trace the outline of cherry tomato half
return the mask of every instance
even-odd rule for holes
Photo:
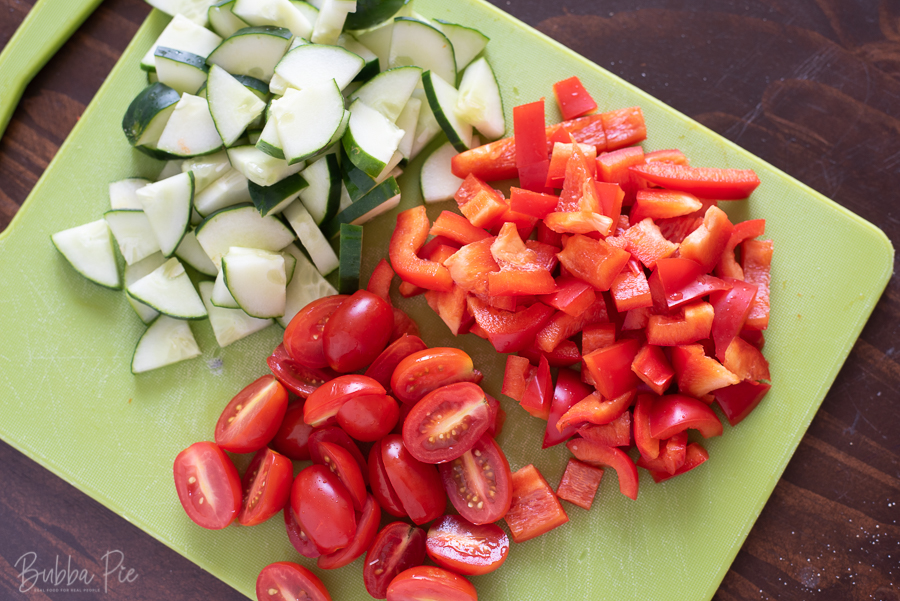
[[[309,425],[318,426],[326,424],[330,419],[335,417],[342,405],[350,399],[357,396],[385,394],[385,389],[375,380],[363,375],[343,375],[332,380],[323,385],[310,395],[304,405],[304,419]]]
[[[477,601],[477,594],[473,585],[465,578],[439,567],[427,566],[420,566],[406,570],[401,573],[388,585],[386,601],[424,601],[436,599],[443,601]]]
[[[308,304],[295,315],[284,332],[283,343],[288,355],[295,361],[306,367],[313,368],[326,368],[329,364],[325,354],[323,332],[331,317],[348,296],[344,295],[334,295],[315,300]]]
[[[381,298],[365,290],[359,290],[342,303],[327,322],[323,330],[324,354],[328,365],[340,373],[347,373],[361,369],[369,365],[383,351],[389,340],[394,326],[394,314],[391,306]]]
[[[328,368],[320,369],[308,368],[291,359],[281,343],[275,349],[272,355],[267,358],[267,364],[274,375],[288,390],[302,398],[306,398],[321,385],[337,376],[337,374]]]
[[[303,421],[303,401],[298,401],[289,404],[279,429],[271,443],[272,447],[280,453],[293,460],[308,460],[310,456],[308,442],[309,436],[314,428]]]
[[[394,370],[391,380],[391,389],[396,398],[405,403],[415,403],[430,392],[442,386],[458,382],[479,382],[484,376],[474,368],[471,357],[462,350],[446,347],[437,347],[416,352],[403,359]]]
[[[369,549],[377,535],[381,517],[381,509],[378,503],[372,495],[368,495],[358,519],[358,524],[356,534],[350,545],[332,554],[320,556],[317,562],[318,567],[322,569],[335,569],[350,564]]]
[[[283,516],[288,537],[292,545],[298,553],[308,558],[318,558],[321,554],[300,526],[293,513],[290,502],[284,507]]]
[[[392,342],[372,363],[366,371],[366,375],[376,380],[386,388],[390,387],[391,376],[399,363],[409,355],[427,349],[427,345],[417,336],[404,334]]]
[[[385,437],[381,442],[382,457],[388,478],[407,515],[415,524],[423,524],[432,520],[443,514],[446,507],[446,496],[436,467],[416,460],[404,446],[401,437],[393,434]]]
[[[266,566],[259,574],[256,584],[256,593],[258,601],[294,601],[301,599],[312,601],[331,601],[331,597],[321,580],[307,568],[292,562],[278,562]]]
[[[367,395],[351,398],[343,404],[336,415],[338,425],[354,439],[365,442],[373,442],[390,433],[398,421],[400,412],[398,404],[391,396],[383,395]]]
[[[396,517],[406,518],[407,516],[402,504],[388,477],[384,464],[381,451],[381,442],[376,442],[371,449],[368,458],[368,471],[369,481],[373,495],[385,511]]]
[[[356,519],[350,494],[339,478],[323,465],[312,465],[301,471],[294,481],[291,493],[291,507],[300,526],[322,554],[332,553],[349,545],[356,533]]]
[[[179,499],[189,518],[200,526],[209,529],[221,529],[226,527],[236,518],[241,507],[241,483],[237,470],[232,461],[218,446],[211,442],[197,442],[180,452],[174,461],[173,470],[176,489]]]
[[[362,511],[367,498],[366,485],[360,468],[350,451],[335,443],[322,441],[318,443],[318,453],[321,457],[321,463],[337,476],[346,487],[351,496],[355,510]]]
[[[344,448],[349,451],[358,464],[363,475],[363,479],[368,485],[367,472],[367,463],[365,458],[359,448],[347,434],[347,433],[334,425],[315,429],[310,436],[309,443],[310,457],[314,463],[323,464],[324,462],[320,446],[320,442],[329,442],[334,443]]]
[[[241,512],[238,517],[239,523],[244,526],[252,526],[264,522],[280,511],[288,503],[293,475],[293,467],[290,459],[268,448],[264,448],[257,452],[242,479],[242,489],[243,495]]]
[[[382,529],[367,552],[363,568],[363,576],[366,589],[371,596],[377,599],[385,599],[389,583],[400,573],[410,568],[422,565],[426,554],[426,534],[424,530],[402,522],[393,522]]]
[[[458,515],[445,515],[434,522],[427,533],[426,550],[429,557],[440,566],[462,575],[479,575],[494,571],[505,562],[509,549],[509,540],[505,532],[495,524],[474,525]]]
[[[224,450],[237,453],[246,453],[258,451],[269,443],[277,432],[286,412],[288,400],[287,391],[273,375],[267,375],[256,380],[239,392],[228,404],[219,418],[215,430],[215,443]]]
[[[497,443],[489,437],[484,436],[468,451],[459,458],[440,466],[440,471],[444,486],[451,503],[464,518],[476,525],[491,523],[501,519],[509,509],[512,497],[511,474],[507,459]]]
[[[403,440],[406,447],[413,456],[420,461],[435,464],[450,461],[459,457],[473,446],[492,424],[494,415],[483,391],[478,385],[468,382],[461,382],[440,387],[426,395],[412,408],[403,425]]]

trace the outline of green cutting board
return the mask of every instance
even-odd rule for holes
[[[562,599],[710,599],[774,487],[891,275],[894,251],[882,231],[729,142],[484,2],[473,0],[416,0],[418,10],[427,15],[476,26],[492,38],[486,54],[498,74],[509,123],[512,106],[550,96],[552,83],[577,73],[603,110],[640,104],[650,133],[644,149],[682,148],[696,165],[755,169],[763,183],[749,201],[723,203],[733,221],[764,217],[776,250],[772,269],[771,324],[765,349],[772,371],[773,390],[749,419],[706,444],[711,460],[689,474],[657,486],[642,470],[640,495],[636,502],[619,495],[615,472],[607,470],[592,511],[565,505],[572,522],[546,535],[514,547],[501,571],[472,579],[482,599],[500,601]],[[127,103],[147,82],[137,63],[169,18],[152,13],[0,241],[0,436],[13,446],[243,593],[253,596],[255,577],[268,562],[292,560],[313,566],[290,548],[280,516],[259,527],[206,531],[192,524],[178,505],[170,470],[175,454],[195,441],[212,439],[214,423],[227,401],[247,382],[267,372],[264,359],[281,337],[276,327],[219,350],[207,321],[191,324],[203,352],[200,358],[136,377],[128,370],[133,348],[144,328],[121,294],[97,287],[76,274],[50,244],[51,233],[99,218],[108,205],[107,183],[132,175],[154,177],[162,166],[129,148],[119,126]],[[555,488],[568,457],[564,447],[540,450],[544,422],[530,417],[508,399],[503,404],[509,418],[499,440],[514,470],[533,462]],[[429,345],[460,345],[485,374],[485,390],[499,398],[504,359],[477,337],[453,338],[420,298],[398,299],[396,303],[416,318]],[[360,561],[336,572],[317,571],[337,601],[366,600]],[[384,256],[396,211],[366,225],[363,274],[366,279],[378,258]],[[417,159],[404,171],[402,210],[419,203]],[[548,121],[559,120],[553,101],[547,101]],[[449,205],[429,207],[432,218]]]

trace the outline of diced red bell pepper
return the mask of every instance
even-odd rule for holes
[[[511,474],[512,498],[510,507],[504,518],[509,528],[514,543],[521,543],[536,537],[568,522],[568,517],[554,492],[534,465],[530,464]]]
[[[750,414],[770,390],[771,385],[767,383],[750,381],[745,380],[737,384],[719,389],[713,393],[719,406],[722,410],[732,427],[734,427]]]
[[[586,510],[590,509],[603,475],[603,469],[588,465],[573,458],[569,458],[568,462],[557,491],[558,498],[565,500]]]
[[[770,240],[747,240],[742,243],[742,265],[744,273],[744,280],[749,283],[756,284],[758,288],[757,293],[754,299],[744,329],[753,330],[764,330],[768,328],[769,313],[770,269],[774,243]]]
[[[606,236],[611,230],[613,223],[610,218],[596,211],[576,211],[560,212],[551,212],[544,218],[544,222],[547,227],[559,233],[588,234],[595,232]]]
[[[415,285],[408,282],[401,281],[397,289],[404,298],[410,298],[424,293],[425,289]]]
[[[426,302],[448,327],[451,333],[455,336],[466,333],[473,320],[467,311],[467,292],[455,284],[449,292],[425,291]]]
[[[568,439],[575,433],[575,427],[569,427],[562,430],[557,429],[558,419],[568,411],[570,407],[591,394],[591,389],[581,382],[579,374],[571,369],[561,368],[558,373],[557,380],[554,390],[547,426],[545,432],[542,448],[548,448]]]
[[[464,217],[458,214],[448,211],[443,211],[434,222],[429,233],[433,236],[443,236],[458,243],[461,246],[483,239],[491,237],[489,233],[483,229],[473,225]]]
[[[534,295],[549,294],[556,290],[556,284],[548,269],[541,264],[536,252],[527,246],[522,240],[513,224],[509,223],[503,225],[500,232],[491,245],[491,253],[501,271],[488,273],[489,292],[491,296],[516,295]]]
[[[751,330],[743,329],[740,333],[741,338],[753,345],[761,351],[765,345],[765,339],[763,331],[759,330]]]
[[[675,375],[674,370],[660,347],[648,344],[643,346],[635,357],[631,367],[635,374],[657,394],[661,395],[668,389]]]
[[[759,179],[753,170],[725,169],[702,167],[693,167],[668,163],[654,162],[647,164],[631,167],[632,171],[651,183],[667,189],[691,193],[700,198],[724,200],[737,200],[746,198],[761,184]]]
[[[610,151],[640,143],[646,139],[646,127],[641,107],[629,107],[607,112],[602,114],[603,127],[606,138],[606,150]],[[576,137],[577,142],[583,141]]]
[[[741,380],[715,360],[706,356],[701,345],[685,345],[672,347],[671,351],[672,363],[675,372],[679,390],[685,394],[700,398],[715,390],[736,384]]]
[[[581,359],[581,354],[576,343],[571,340],[565,340],[556,347],[552,352],[548,353],[542,351],[534,345],[518,352],[519,355],[528,358],[532,364],[537,365],[541,358],[545,356],[551,367],[568,367],[580,363]]]
[[[719,436],[724,432],[721,422],[715,413],[709,406],[693,397],[682,394],[674,394],[660,397],[654,404],[649,420],[650,435],[654,438],[667,439],[689,428],[697,430],[705,438]]]
[[[533,232],[539,220],[535,217],[514,211],[510,207],[495,223],[491,231],[492,234],[496,235],[504,224],[509,223],[514,224],[520,236],[524,240],[528,239]]]
[[[635,222],[624,232],[623,236],[627,243],[626,249],[635,257],[648,268],[652,270],[660,259],[666,258],[674,254],[678,247],[664,237],[652,219],[648,218]]]
[[[651,307],[653,303],[647,279],[642,270],[635,273],[624,268],[615,279],[610,289],[617,311],[622,312],[645,307]]]
[[[576,317],[561,312],[555,312],[536,337],[536,347],[545,352],[551,352],[560,344],[582,330],[586,325],[608,321],[608,314],[605,299],[598,294],[594,303],[582,313]]]
[[[594,186],[600,207],[600,212],[604,215],[610,218],[614,225],[613,229],[617,228],[620,222],[622,208],[625,196],[625,193],[618,184],[612,184],[604,182],[595,182]]]
[[[572,275],[592,285],[596,290],[605,291],[609,289],[615,278],[627,263],[630,257],[628,252],[611,246],[602,240],[594,240],[584,235],[576,234],[569,239],[565,247],[558,255],[560,261]]]
[[[561,416],[557,424],[557,428],[560,432],[571,426],[579,427],[587,423],[598,425],[604,425],[610,423],[619,417],[631,405],[636,391],[632,389],[615,398],[606,399],[597,391],[580,400]]]
[[[492,272],[499,272],[500,268],[494,259],[490,249],[495,238],[491,237],[465,245],[452,256],[444,261],[444,265],[449,271],[452,281],[464,290],[482,296],[489,296],[488,274]]]
[[[623,332],[640,330],[644,330],[647,326],[652,312],[651,308],[644,307],[629,310],[622,321],[621,328]]]
[[[470,174],[464,180],[454,197],[461,212],[473,226],[481,228],[490,228],[496,220],[506,212],[508,207],[501,193],[490,187],[487,183],[476,176]]]
[[[479,296],[478,298],[487,304],[488,306],[493,308],[511,312],[515,312],[518,308],[518,301],[516,297],[510,296],[489,296]]]
[[[689,160],[683,152],[677,149],[664,149],[662,150],[653,151],[645,154],[645,162],[648,163],[659,162],[683,165],[689,165]]]
[[[418,206],[400,213],[397,217],[397,223],[391,238],[389,248],[389,256],[393,268],[402,280],[426,289],[444,291],[452,290],[453,281],[447,268],[436,262],[419,258],[417,254],[424,244],[428,235],[429,221],[424,206]]]
[[[665,238],[674,243],[679,244],[692,232],[702,225],[703,217],[692,214],[679,217],[671,218],[663,218],[654,220]]]
[[[716,274],[722,277],[730,277],[741,280],[744,280],[743,269],[735,259],[734,251],[740,243],[748,239],[755,238],[765,234],[765,219],[756,219],[742,222],[735,224],[731,235],[723,251],[716,268]]]
[[[558,248],[562,248],[562,243],[561,241],[562,235],[549,229],[542,221],[538,221],[536,229],[537,229],[537,241]]]
[[[391,304],[390,293],[390,288],[392,280],[394,276],[394,272],[387,260],[382,258],[376,266],[371,275],[368,282],[367,290]]]
[[[544,98],[538,101],[514,107],[513,112],[516,165],[518,170],[528,166],[545,160],[549,158],[544,112]]]
[[[615,343],[615,323],[598,323],[584,326],[582,333],[582,354],[588,354],[600,348],[604,348]]]
[[[513,399],[517,402],[521,402],[524,396],[526,385],[528,381],[535,369],[527,358],[508,354],[507,358],[504,376],[501,393]]]
[[[733,339],[739,335],[748,317],[753,300],[759,286],[731,278],[724,278],[726,282],[732,285],[731,290],[711,292],[710,297],[710,303],[713,307],[715,313],[711,329],[711,336],[715,344],[716,357],[720,362],[724,361],[726,349]]]
[[[617,184],[621,187],[625,195],[624,204],[629,205],[633,204],[637,189],[647,186],[632,174],[630,167],[644,164],[644,153],[642,148],[638,146],[623,148],[597,156],[597,177],[600,181]]]
[[[548,177],[550,159],[544,159],[544,160],[519,168],[518,171],[519,184],[522,188],[539,193],[552,193],[553,189],[545,185]]]
[[[631,365],[641,346],[639,341],[632,339],[626,339],[604,348],[598,349],[582,357],[584,365],[589,371],[599,392],[608,399],[616,398],[632,389],[637,387],[640,381],[636,374],[631,370]]]
[[[695,262],[680,258],[659,259],[656,268],[648,279],[650,291],[653,301],[654,310],[660,314],[670,313],[688,304],[695,302],[705,296],[717,291],[728,290],[732,287],[732,283],[701,273],[699,266]]]
[[[657,396],[645,393],[637,395],[633,416],[633,430],[635,443],[640,453],[642,458],[651,459],[656,459],[660,451],[660,441],[650,435],[649,426],[649,419],[653,409]]]
[[[510,210],[539,219],[543,219],[546,215],[555,209],[559,201],[559,197],[551,194],[546,194],[534,192],[525,189],[514,187],[510,187]]]
[[[754,346],[737,336],[731,342],[727,348],[722,365],[742,380],[750,380],[754,381],[771,379],[768,362],[760,351]]]
[[[553,272],[559,261],[557,255],[561,247],[552,245],[536,240],[525,240],[525,244],[527,248],[534,252],[537,258],[537,263],[547,270]]]
[[[552,378],[548,361],[545,357],[541,357],[537,369],[533,372],[532,376],[526,383],[525,391],[520,406],[533,416],[545,420],[549,419],[553,390]]]
[[[563,188],[568,161],[572,157],[574,150],[573,144],[568,139],[563,142],[554,142],[553,148],[547,175],[546,186],[559,189]],[[588,160],[592,163],[596,161],[596,147],[588,144],[579,144],[578,147]]]
[[[578,459],[590,465],[612,467],[617,473],[621,493],[634,500],[637,498],[639,485],[637,467],[628,455],[618,448],[601,445],[586,439],[575,439],[568,442],[567,447]]]
[[[550,306],[571,316],[576,317],[580,315],[594,303],[596,296],[594,289],[588,284],[578,279],[568,276],[560,276],[555,279],[556,291],[550,294],[541,296],[539,300]]]
[[[647,343],[661,346],[685,345],[709,338],[714,314],[713,307],[708,303],[699,301],[684,307],[680,313],[672,316],[666,315],[651,315],[646,328]]]
[[[688,193],[661,189],[642,189],[637,191],[635,202],[631,209],[630,216],[631,221],[636,223],[648,217],[656,220],[660,219],[678,217],[691,214],[701,209],[702,203],[694,196]]]
[[[538,302],[523,310],[514,313],[496,309],[488,306],[481,300],[475,297],[469,296],[468,301],[468,311],[475,319],[476,323],[486,334],[488,339],[497,351],[503,353],[516,352],[530,346],[534,341],[537,334],[551,318],[554,312],[552,308]]]
[[[581,116],[597,109],[597,104],[584,87],[577,76],[572,77],[558,82],[553,85],[553,90],[562,115],[566,120]]]
[[[698,262],[704,273],[709,273],[718,263],[732,233],[734,228],[724,211],[715,206],[711,206],[707,210],[702,224],[682,241],[680,248],[680,257]]]
[[[632,441],[632,415],[630,411],[625,411],[610,423],[601,425],[587,424],[578,429],[578,434],[584,438],[602,445],[614,447],[627,447],[631,445]]]
[[[698,443],[691,443],[687,445],[685,456],[685,460],[681,467],[677,469],[675,473],[671,475],[664,471],[651,471],[650,474],[656,483],[660,483],[672,477],[680,475],[697,467],[706,461],[709,457],[708,452]]]
[[[688,436],[685,430],[674,435],[670,438],[662,442],[660,452],[657,458],[653,459],[649,459],[642,456],[637,460],[637,466],[652,471],[663,472],[672,475],[683,465],[686,458],[686,449]]]

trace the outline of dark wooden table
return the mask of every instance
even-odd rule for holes
[[[900,0],[667,0],[493,0],[500,7],[744,147],[884,229],[896,247],[900,237]],[[900,600],[900,281],[893,279],[715,597],[720,600]],[[139,580],[131,585],[110,581],[108,592],[74,594],[77,599],[244,599],[238,593],[8,446],[0,442],[0,599],[19,599],[21,561],[8,542],[27,540],[44,568],[58,555],[62,569],[70,556],[73,567],[102,566],[107,551],[114,566],[120,552]],[[0,145],[0,229],[5,229],[150,9],[140,0],[106,0],[29,86]],[[35,0],[5,0],[0,3],[0,47],[4,46]],[[71,599],[72,593],[30,593],[28,599]]]

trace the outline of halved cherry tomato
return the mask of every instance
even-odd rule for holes
[[[227,527],[237,516],[241,508],[241,482],[237,470],[232,461],[217,445],[211,442],[197,442],[181,452],[176,456],[173,467],[175,486],[180,501],[189,518],[199,526],[209,529],[221,529]]]
[[[459,382],[479,382],[483,375],[475,369],[471,357],[462,350],[448,347],[437,347],[416,352],[401,360],[395,369],[391,378],[391,389],[397,399],[405,403],[415,403],[431,392],[443,386]]]
[[[440,473],[444,488],[452,504],[463,517],[475,524],[492,523],[504,517],[509,509],[512,492],[510,468],[506,457],[499,445],[491,437],[483,436],[472,449],[453,461],[440,465]]]
[[[637,499],[639,485],[637,467],[630,457],[619,448],[602,445],[586,439],[577,439],[568,441],[567,446],[572,453],[580,460],[591,465],[612,467],[616,471],[619,481],[620,492],[633,500]]]
[[[267,375],[256,380],[244,388],[230,401],[217,421],[215,432],[216,444],[225,450],[237,453],[245,453],[254,452],[266,446],[276,435],[286,412],[288,401],[287,391],[273,375]]]
[[[343,404],[354,397],[368,395],[383,395],[386,391],[377,381],[369,377],[361,375],[342,375],[328,382],[311,394],[304,404],[304,421],[313,426],[319,426],[327,423],[334,418]]]
[[[331,601],[331,597],[321,580],[307,568],[292,562],[278,562],[266,566],[260,573],[256,582],[256,594],[259,601],[294,601],[301,599],[312,601]]]
[[[390,388],[391,377],[399,363],[405,358],[414,353],[429,348],[417,335],[402,335],[391,343],[372,363],[366,371],[365,375],[371,377],[388,389]]]
[[[426,534],[424,530],[402,522],[393,522],[382,529],[367,552],[363,567],[363,578],[367,592],[376,599],[385,599],[389,583],[400,573],[412,567],[422,565],[426,555]]]
[[[387,476],[406,513],[415,524],[423,524],[434,519],[443,513],[446,507],[446,496],[436,467],[419,461],[413,457],[403,444],[402,437],[395,435],[388,435],[380,442],[382,458]]]
[[[303,415],[303,401],[297,401],[289,404],[279,429],[271,442],[272,448],[288,458],[295,460],[308,460],[310,456],[308,443],[309,437],[314,428],[304,422]]]
[[[557,496],[586,510],[590,509],[604,472],[602,468],[588,465],[570,457],[557,490]]]
[[[372,446],[368,456],[368,475],[372,492],[382,508],[391,515],[404,518],[408,517],[398,496],[391,483],[386,471],[381,451],[381,442],[379,441]]]
[[[284,332],[283,343],[286,351],[293,360],[306,367],[313,368],[323,368],[328,367],[328,362],[324,352],[323,341],[323,335],[324,329],[331,316],[348,296],[344,295],[333,295],[313,301],[300,310],[291,320]]]
[[[242,508],[237,520],[244,526],[252,526],[266,521],[280,511],[288,503],[293,475],[293,467],[290,459],[268,448],[264,448],[257,452],[242,479]]]
[[[354,439],[364,442],[373,442],[390,433],[398,422],[400,411],[398,404],[393,398],[387,395],[365,395],[352,398],[343,404],[336,415],[338,425]]]
[[[661,396],[654,405],[649,421],[649,430],[651,437],[659,439],[667,439],[682,431],[689,428],[698,430],[705,438],[722,435],[723,431],[722,425],[717,415],[708,405],[692,397],[680,394]]]
[[[474,446],[491,425],[491,411],[484,392],[478,385],[466,381],[440,387],[429,393],[413,406],[403,425],[403,444],[413,457],[422,462],[435,464],[450,461],[459,457]]]
[[[381,298],[365,290],[358,290],[338,307],[327,321],[322,333],[324,355],[329,366],[337,372],[348,373],[367,367],[383,351],[391,337],[394,325],[391,305]]]
[[[377,535],[381,517],[381,509],[378,503],[372,495],[367,495],[361,514],[358,519],[357,530],[352,542],[345,548],[328,555],[323,555],[318,558],[317,564],[320,569],[335,569],[349,564],[368,550]]]
[[[473,585],[465,578],[439,567],[425,566],[418,566],[407,570],[397,575],[388,586],[386,596],[387,601],[429,601],[433,600],[448,601],[477,601],[477,594]]]
[[[271,371],[283,386],[293,393],[305,399],[317,388],[337,375],[329,368],[320,369],[308,368],[291,359],[284,347],[281,343],[266,360]]]
[[[509,540],[505,532],[494,524],[475,525],[458,515],[445,515],[432,524],[427,534],[426,551],[429,557],[440,566],[463,575],[480,575],[494,571],[505,562],[509,549]]]
[[[300,526],[293,513],[290,503],[287,503],[283,511],[283,515],[286,529],[289,540],[297,552],[305,557],[312,558],[318,558],[321,554]]]
[[[323,465],[311,465],[300,472],[294,481],[291,492],[291,507],[300,526],[322,554],[332,553],[349,545],[356,533],[357,525],[351,496],[346,487],[335,474]]]
[[[350,451],[334,443],[322,441],[318,443],[318,453],[321,457],[321,463],[337,476],[346,487],[351,496],[355,511],[362,511],[367,497],[366,487],[361,470]]]
[[[512,474],[512,502],[505,518],[514,542],[521,543],[541,535],[570,521],[554,492],[541,474],[533,465],[529,464]]]
[[[420,332],[417,324],[403,311],[397,307],[393,307],[394,321],[394,327],[390,341],[392,342],[405,335],[414,336],[419,336]]]
[[[569,369],[559,369],[557,381],[554,391],[549,415],[542,445],[544,449],[560,443],[568,439],[575,433],[576,427],[572,426],[560,430],[556,427],[560,417],[567,412],[570,407],[591,394],[591,389],[582,382],[578,373]]]
[[[335,426],[325,426],[327,427],[317,428],[310,434],[309,441],[309,445],[310,457],[314,463],[324,463],[324,459],[322,455],[320,444],[324,442],[334,443],[349,451],[362,471],[363,477],[368,485],[368,482],[366,478],[368,473],[366,460],[359,448],[344,430]]]

